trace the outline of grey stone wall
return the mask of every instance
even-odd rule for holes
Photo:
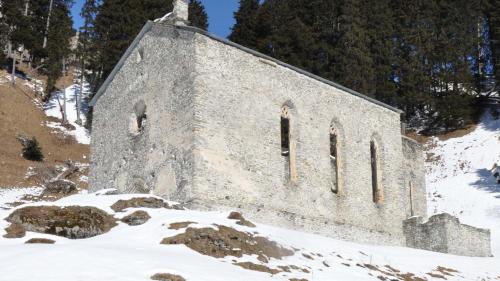
[[[123,192],[153,192],[169,199],[183,201],[188,200],[192,185],[194,157],[193,149],[195,145],[193,127],[194,114],[193,78],[195,61],[193,34],[189,32],[180,32],[174,29],[155,25],[142,39],[127,59],[94,107],[91,149],[91,171],[89,180],[91,191],[106,188],[116,188]],[[135,119],[134,106],[141,101],[145,102],[147,119],[141,132],[137,129]]]
[[[490,230],[478,228],[467,225],[461,224],[457,218],[445,213],[430,217],[428,221],[424,222],[423,218],[419,217],[412,217],[404,222],[404,231],[406,238],[406,245],[409,247],[459,255],[468,256],[487,257],[491,256],[490,235]]]
[[[289,217],[307,218],[294,226],[301,229],[317,229],[318,221],[326,225],[336,225],[345,229],[348,234],[329,231],[333,237],[350,236],[350,240],[400,245],[404,244],[401,223],[407,216],[406,208],[407,196],[403,181],[403,150],[400,129],[400,117],[398,113],[269,61],[200,34],[195,34],[198,76],[194,77],[198,126],[196,137],[200,143],[196,165],[196,186],[193,191],[193,198],[202,206],[223,206],[245,210],[257,220],[277,224],[281,220],[273,216],[258,215],[264,211],[285,214]],[[285,105],[290,108],[291,140],[296,142],[296,168],[298,181],[294,183],[290,180],[287,159],[281,155],[280,138],[280,110]],[[329,154],[329,133],[332,123],[338,132],[340,167],[340,190],[337,195],[331,191],[333,175]],[[377,204],[372,201],[370,146],[372,140],[378,144],[380,183],[383,192],[383,201]],[[375,238],[373,233],[384,233]],[[354,228],[361,231],[349,231]]]
[[[420,154],[419,149],[401,138],[399,113],[376,103],[291,68],[186,27],[154,25],[132,50],[96,103],[91,145],[92,159],[90,181],[91,190],[117,188],[123,192],[151,192],[172,200],[180,201],[199,209],[239,209],[255,221],[314,232],[347,240],[395,245],[405,245],[402,223],[409,215],[409,191],[406,181],[413,176],[418,192],[424,185],[420,172],[404,174],[412,156]],[[293,149],[290,160],[281,155],[280,134],[280,118],[283,105],[289,108]],[[332,125],[338,135],[339,193],[331,192],[334,177],[329,152],[329,134]],[[377,162],[382,201],[373,203],[370,141],[376,142],[378,154]],[[143,102],[146,106],[147,118],[142,129],[138,128],[134,107]],[[415,209],[418,214],[425,212],[425,205],[416,202]],[[291,173],[289,166],[293,161],[295,167]],[[413,169],[420,169],[418,162]]]
[[[407,209],[407,217],[416,216],[427,218],[427,204],[425,180],[424,155],[422,147],[419,143],[404,136],[402,137],[403,143],[404,167],[404,185],[406,189],[406,194],[405,198],[409,200],[406,202]]]

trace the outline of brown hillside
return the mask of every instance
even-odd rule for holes
[[[7,83],[0,84],[0,187],[15,186],[26,186],[35,183],[25,179],[26,172],[29,167],[43,165],[53,166],[57,164],[61,164],[68,160],[84,163],[88,163],[89,150],[89,146],[77,143],[73,138],[63,135],[62,132],[47,127],[43,125],[49,120],[40,107],[35,104],[34,97],[34,93],[27,87],[23,85],[23,80],[19,80],[15,88]],[[26,160],[21,155],[22,146],[16,138],[18,134],[34,137],[38,140],[42,149],[45,159],[42,164]],[[0,71],[0,76],[5,76],[6,72]]]

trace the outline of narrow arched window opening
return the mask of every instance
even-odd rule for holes
[[[144,128],[146,124],[147,117],[146,112],[146,106],[144,102],[145,101],[140,100],[142,101],[137,102],[134,107],[134,111],[136,116],[137,128],[138,132],[141,132]]]
[[[289,109],[287,106],[283,106],[281,110],[281,119],[280,123],[281,139],[281,154],[284,158],[285,168],[285,172],[286,180],[291,183],[296,184],[298,180],[297,168],[296,159],[296,142],[292,138],[291,123]]]
[[[378,154],[377,147],[374,141],[370,141],[370,150],[371,166],[372,186],[373,202],[378,203],[380,203],[382,199],[382,196],[379,184],[379,180],[378,159]]]
[[[333,182],[332,183],[332,192],[337,193],[339,189],[338,185],[338,169],[339,165],[338,160],[338,142],[337,135],[335,130],[332,126],[330,129],[329,139],[330,141],[330,161],[332,169],[332,174],[333,172],[332,178]]]
[[[289,157],[290,153],[290,120],[288,110],[285,106],[282,110],[281,119],[281,152],[282,156],[284,156]]]

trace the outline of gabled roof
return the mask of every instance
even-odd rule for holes
[[[196,27],[175,25],[168,24],[169,26],[173,26],[176,28],[192,32],[201,34],[222,43],[236,48],[260,58],[271,61],[279,65],[290,69],[304,75],[356,96],[393,111],[402,115],[403,111],[379,101],[336,83],[320,77],[316,75],[268,56],[253,50],[217,36]],[[147,32],[151,30],[153,26],[163,26],[167,24],[155,23],[148,21],[128,48],[91,101],[89,106],[94,106],[98,99],[106,90],[114,78],[114,77],[121,68],[127,59]]]

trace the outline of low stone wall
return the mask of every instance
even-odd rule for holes
[[[425,180],[424,155],[422,146],[417,142],[404,136],[402,137],[404,162],[404,199],[407,200],[405,204],[407,206],[407,217],[418,216],[425,218],[427,218],[427,204]]]
[[[430,217],[428,221],[423,223],[423,217],[412,217],[403,222],[404,233],[406,237],[406,246],[414,248],[465,256],[487,257],[491,256],[490,238],[490,230],[478,228],[467,225],[461,224],[457,218],[445,213]]]

